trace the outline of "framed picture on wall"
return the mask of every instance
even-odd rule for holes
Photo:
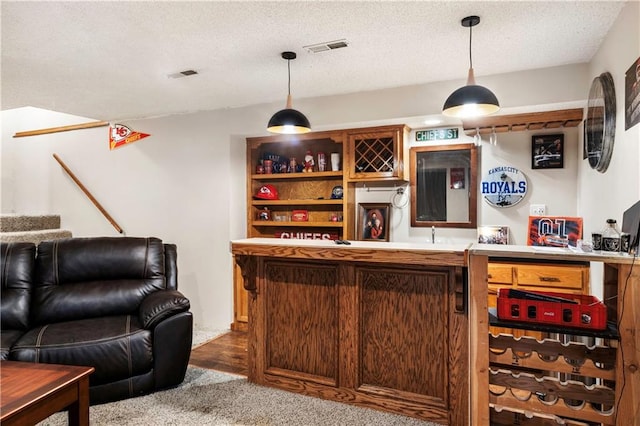
[[[389,227],[390,203],[359,203],[359,217],[357,239],[363,241],[389,241],[390,232]]]
[[[625,130],[627,130],[640,122],[640,56],[630,67],[625,74]]]
[[[505,245],[509,244],[509,226],[478,226],[478,243],[487,244],[498,244]]]
[[[532,150],[531,157],[532,161],[531,166],[532,169],[546,169],[563,168],[564,164],[564,134],[554,134],[552,135],[538,135],[532,136]]]
[[[570,245],[575,247],[578,239],[582,239],[582,233],[583,221],[582,217],[550,216],[529,216],[528,235],[527,246],[534,246],[566,247]]]

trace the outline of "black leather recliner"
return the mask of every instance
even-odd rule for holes
[[[29,329],[29,319],[30,307],[35,271],[35,260],[36,246],[31,243],[10,243],[0,242],[0,286],[1,290],[0,301],[0,324],[2,329],[0,335],[0,360],[9,360],[9,352],[14,343]]]
[[[90,377],[90,402],[95,404],[131,397],[178,385],[184,380],[191,349],[193,320],[189,302],[177,289],[177,250],[174,244],[165,244],[158,238],[112,237],[93,237],[44,241],[36,247],[29,243],[1,243],[2,319],[2,359],[20,361],[93,366],[96,370]]]

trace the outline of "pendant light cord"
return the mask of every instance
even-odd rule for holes
[[[287,59],[288,69],[288,94],[290,97],[290,85],[291,81],[290,70],[290,59]]]
[[[470,33],[469,42],[469,54],[470,68],[473,69],[472,58],[472,31],[473,25],[469,26]]]

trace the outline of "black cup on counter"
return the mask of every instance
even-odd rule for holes
[[[602,250],[602,234],[598,233],[592,233],[592,241],[593,249],[594,251],[598,251]]]
[[[620,251],[623,253],[628,253],[630,249],[630,234],[626,233],[622,233],[620,239],[621,243],[620,244]]]

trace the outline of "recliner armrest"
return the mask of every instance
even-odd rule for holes
[[[139,314],[140,321],[145,329],[150,329],[154,327],[163,320],[178,313],[190,310],[190,302],[183,294],[176,290],[168,290],[166,291],[157,291],[147,296],[140,305]]]

